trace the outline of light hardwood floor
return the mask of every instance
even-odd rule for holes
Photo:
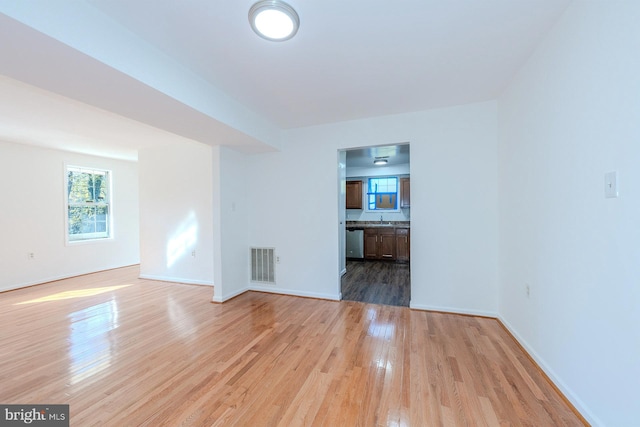
[[[212,288],[137,279],[137,266],[74,278],[0,294],[0,403],[70,403],[71,426],[107,425],[112,426],[271,426],[323,425],[328,426],[447,426],[462,425],[495,426],[521,425],[540,426],[582,425],[580,421],[496,320],[410,310],[405,308],[344,301],[336,302],[250,292],[223,304],[211,304]]]

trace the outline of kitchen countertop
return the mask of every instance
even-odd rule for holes
[[[410,221],[383,221],[382,223],[379,221],[346,221],[346,228],[362,228],[360,229],[369,228],[410,228]]]

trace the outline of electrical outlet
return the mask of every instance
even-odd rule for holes
[[[193,250],[192,249],[191,256],[195,258],[196,256],[196,252],[197,251]]]
[[[525,285],[526,298],[530,298],[530,286],[527,282]]]
[[[280,264],[280,257],[278,256],[276,256],[276,264]]]
[[[27,258],[30,260],[34,260],[35,258],[35,254],[33,252],[29,252],[27,255]]]

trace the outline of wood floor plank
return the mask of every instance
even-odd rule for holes
[[[398,263],[386,261],[374,261],[370,260],[360,261],[348,260],[346,266],[347,271],[341,279],[341,292],[344,300],[408,307],[411,298],[410,267],[409,263]]]
[[[583,425],[580,420],[497,320],[411,310],[405,307],[347,301],[335,302],[254,292],[246,293],[224,304],[211,304],[212,288],[139,279],[137,266],[68,279],[0,294],[0,403],[69,403],[72,425],[141,426],[427,426]]]

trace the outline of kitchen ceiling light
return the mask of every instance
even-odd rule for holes
[[[388,163],[387,159],[381,158],[376,158],[373,163],[375,164],[373,165],[384,165]]]
[[[284,41],[293,37],[297,32],[299,25],[299,18],[297,13],[291,6],[284,2],[279,0],[262,0],[254,4],[249,11],[249,19],[252,29],[260,36],[265,39],[272,41]]]

